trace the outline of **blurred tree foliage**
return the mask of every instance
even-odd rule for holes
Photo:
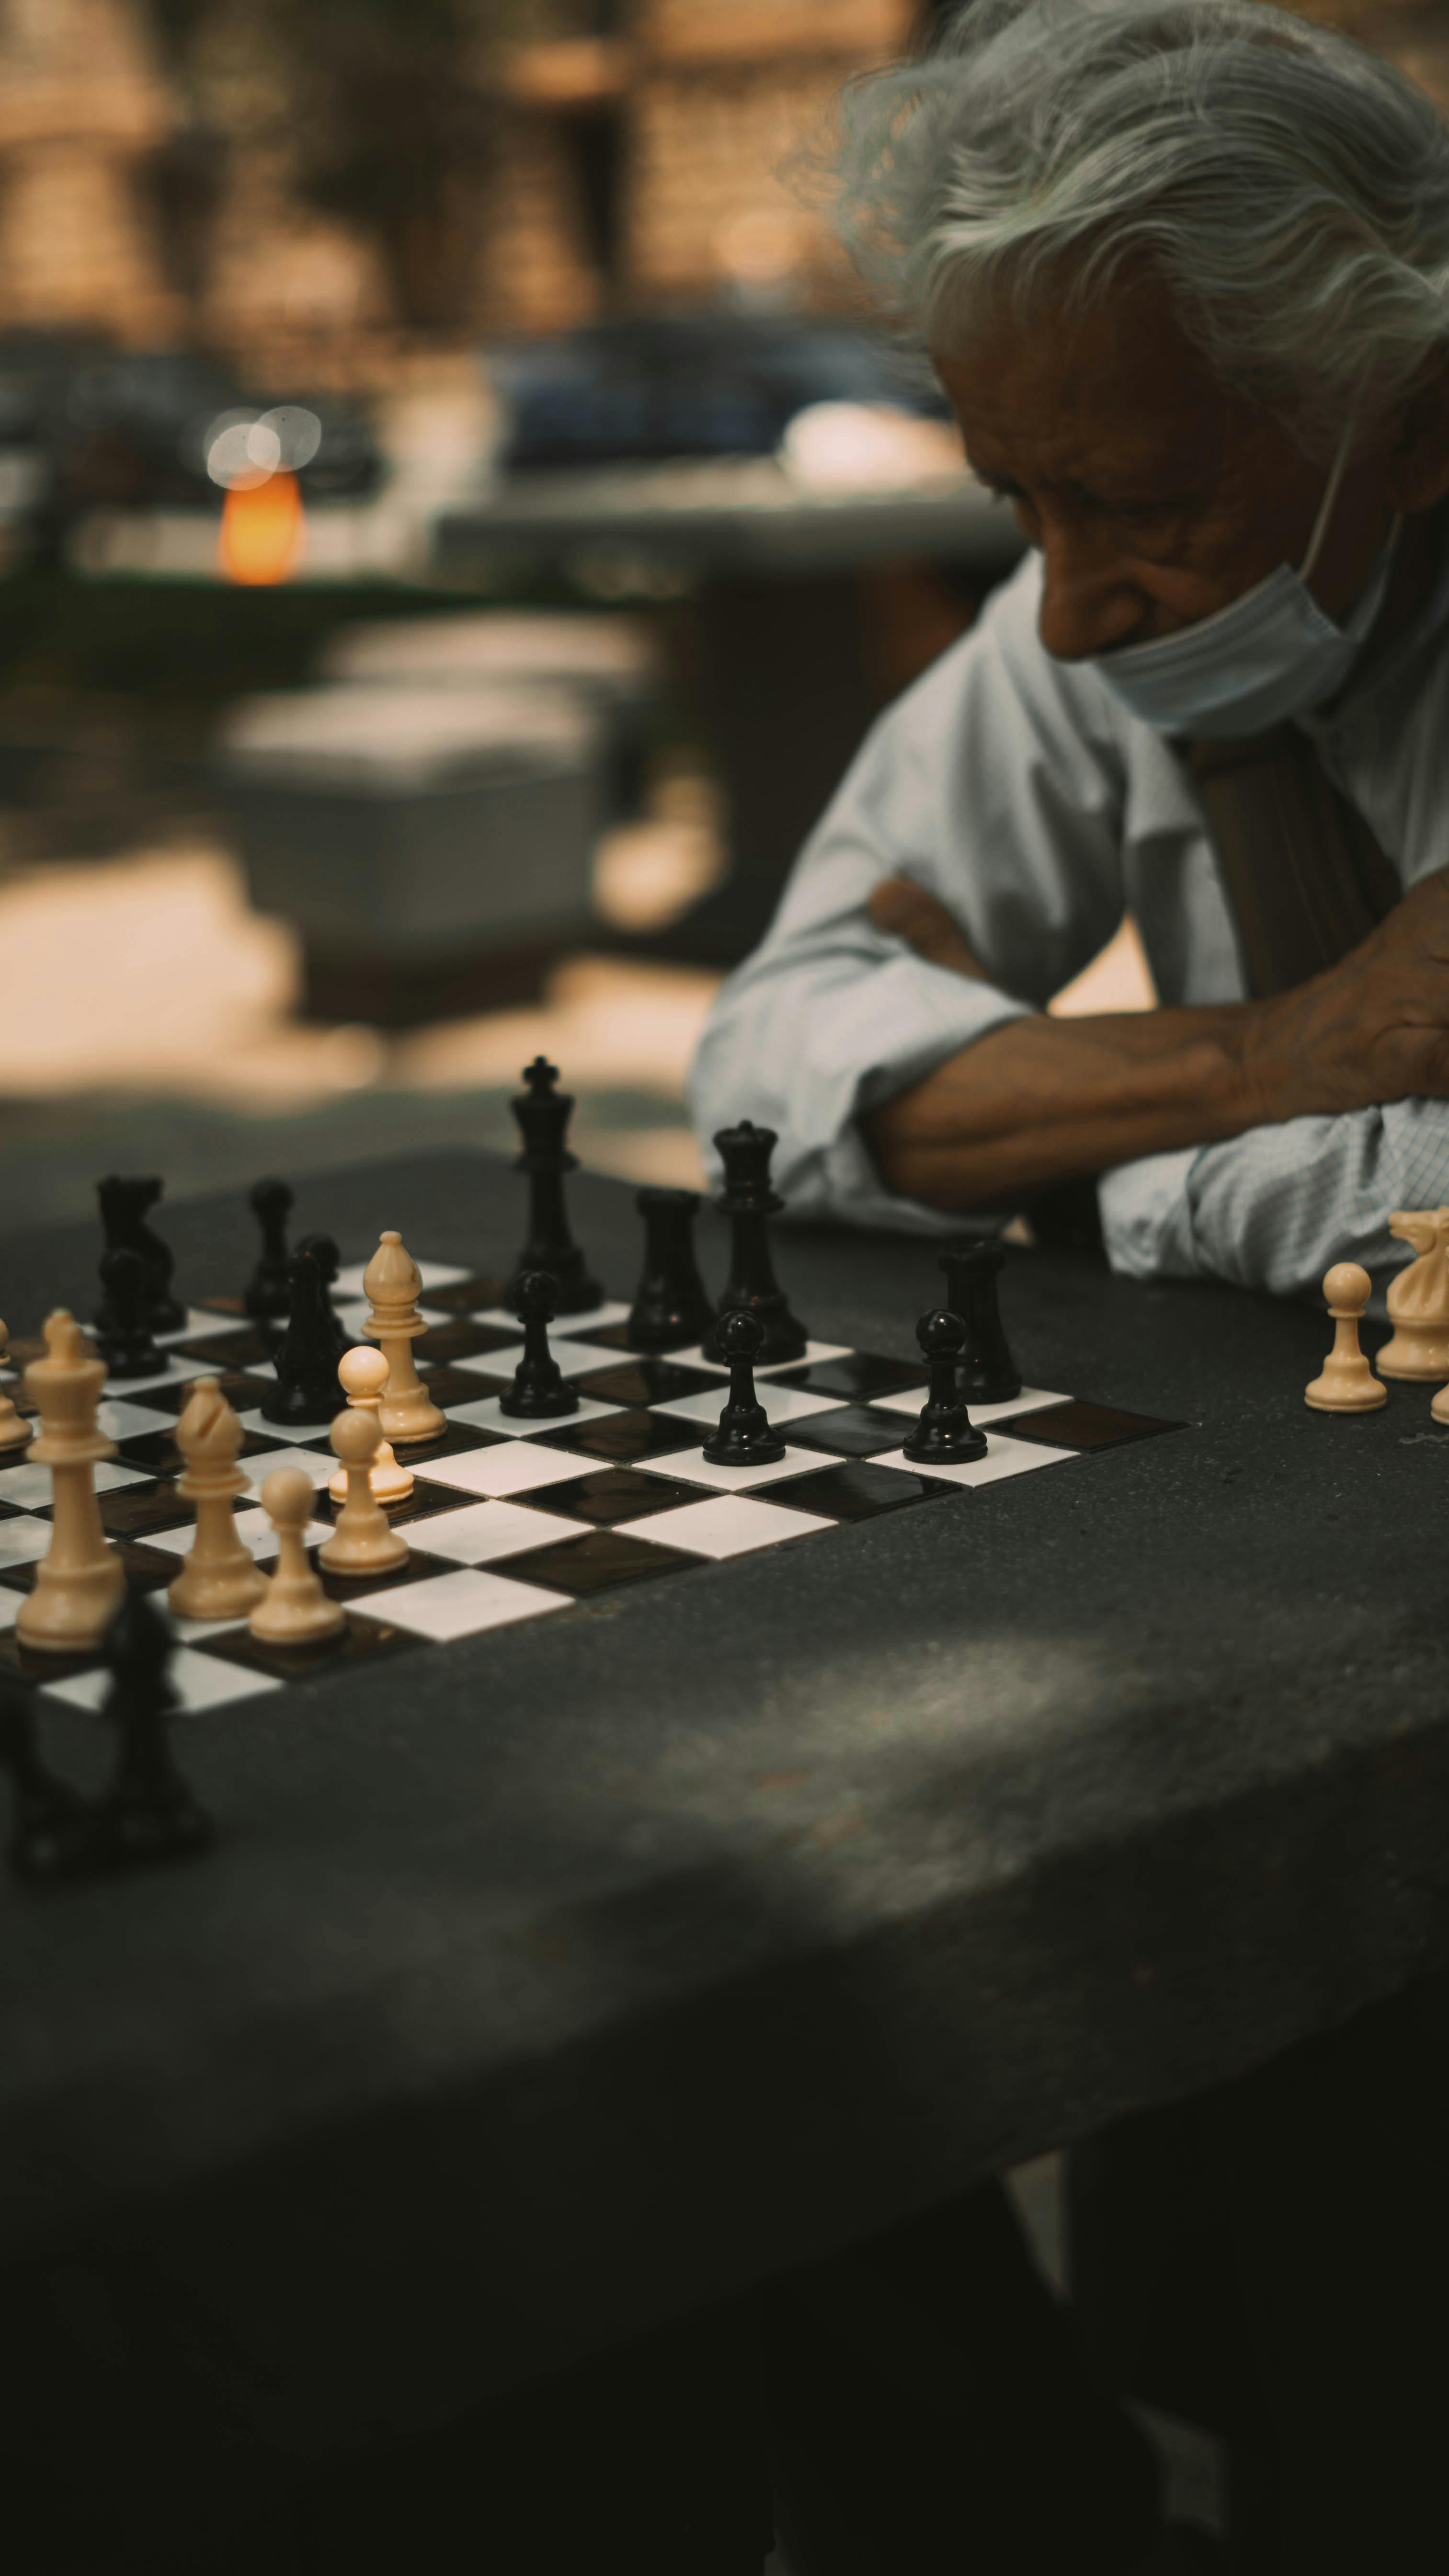
[[[260,140],[285,158],[288,185],[301,201],[342,220],[374,242],[389,277],[400,321],[419,331],[446,332],[465,322],[471,303],[487,167],[502,108],[495,77],[500,54],[509,43],[604,32],[620,22],[619,0],[151,0],[152,19],[172,76],[191,107],[190,123],[158,155],[155,176],[183,287],[201,262],[230,143]]]

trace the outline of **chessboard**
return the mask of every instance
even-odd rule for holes
[[[202,1300],[162,1343],[165,1374],[105,1385],[99,1423],[118,1451],[95,1470],[101,1520],[132,1584],[154,1597],[176,1640],[169,1676],[182,1711],[203,1711],[279,1690],[324,1666],[440,1648],[515,1623],[556,1617],[585,1602],[775,1547],[823,1546],[848,1525],[902,1509],[960,1507],[1027,1473],[1062,1467],[1182,1426],[1028,1385],[1012,1401],[972,1407],[987,1453],[967,1465],[914,1468],[901,1451],[926,1395],[926,1365],[814,1340],[799,1359],[756,1370],[756,1395],[787,1444],[782,1459],[748,1467],[713,1466],[701,1455],[728,1389],[729,1371],[690,1347],[656,1358],[628,1350],[626,1305],[611,1301],[557,1320],[550,1349],[579,1400],[576,1412],[550,1422],[512,1420],[498,1408],[523,1345],[520,1321],[500,1303],[501,1283],[420,1258],[425,1336],[413,1344],[416,1365],[447,1426],[434,1440],[398,1447],[415,1480],[411,1497],[388,1518],[409,1536],[409,1561],[385,1579],[321,1575],[327,1592],[346,1607],[346,1631],[337,1642],[281,1648],[253,1637],[245,1621],[192,1621],[171,1614],[164,1595],[194,1537],[194,1512],[177,1494],[176,1423],[197,1377],[215,1376],[244,1427],[240,1464],[252,1487],[236,1499],[237,1530],[263,1566],[278,1543],[255,1492],[276,1467],[301,1468],[317,1491],[309,1546],[328,1538],[335,1513],[326,1488],[336,1466],[325,1427],[285,1439],[258,1410],[276,1368],[236,1297]],[[22,1647],[14,1620],[51,1538],[49,1470],[24,1456],[0,1470],[0,1668],[84,1709],[100,1706],[109,1679],[98,1651],[74,1658]],[[361,1263],[336,1276],[335,1310],[355,1342],[365,1338]],[[9,1389],[25,1409],[17,1380],[31,1347],[14,1345]]]

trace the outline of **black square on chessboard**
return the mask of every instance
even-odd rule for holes
[[[148,1547],[142,1542],[121,1536],[111,1540],[113,1552],[119,1558],[127,1581],[141,1591],[153,1591],[168,1585],[180,1570],[181,1559],[174,1554]],[[9,1567],[1,1579],[7,1589],[28,1593],[34,1586],[39,1570],[40,1559],[26,1564]],[[172,1516],[172,1527],[184,1520],[186,1507],[182,1505]],[[100,1659],[93,1653],[88,1660],[93,1663]]]
[[[398,1462],[418,1476],[426,1476],[428,1464],[441,1458],[463,1455],[478,1449],[505,1445],[509,1435],[450,1419],[443,1433],[425,1442],[399,1442],[393,1445]],[[317,1431],[288,1440],[286,1432],[280,1429],[273,1440],[256,1445],[269,1448],[286,1445],[330,1452],[330,1440],[327,1431]],[[482,1381],[473,1381],[476,1401],[490,1392]]]
[[[792,1445],[818,1449],[838,1456],[861,1457],[899,1448],[910,1427],[908,1417],[862,1406],[852,1406],[802,1419],[787,1426],[787,1436]]]
[[[345,1634],[299,1646],[276,1645],[254,1637],[245,1625],[212,1637],[192,1640],[195,1647],[213,1658],[265,1673],[284,1681],[301,1680],[314,1671],[365,1660],[376,1662],[430,1642],[379,1618],[348,1610]]]
[[[777,1488],[770,1488],[763,1499],[848,1522],[863,1520],[910,1505],[962,1493],[963,1489],[942,1479],[856,1459],[792,1478]]]
[[[430,1327],[426,1336],[421,1338],[415,1350],[415,1358],[441,1364],[490,1354],[505,1348],[518,1348],[522,1338],[522,1324],[510,1330],[464,1319]]]
[[[1071,1399],[1003,1422],[1001,1428],[1013,1438],[1086,1451],[1132,1442],[1187,1427],[1186,1423],[1142,1415],[1089,1402]]]
[[[722,1389],[721,1404],[728,1387],[718,1373],[681,1365],[665,1358],[641,1356],[614,1366],[592,1370],[571,1380],[583,1395],[634,1409],[677,1400],[700,1392]]]
[[[843,1402],[867,1403],[872,1397],[927,1384],[924,1366],[879,1355],[854,1351],[771,1374],[771,1383],[823,1395],[837,1395]]]
[[[132,1400],[147,1409],[179,1418],[192,1396],[199,1379],[194,1377],[183,1381],[143,1388],[135,1397],[127,1399],[124,1381],[118,1382],[114,1391],[121,1400]],[[275,1380],[229,1371],[217,1373],[219,1388],[226,1401],[240,1414],[258,1408],[264,1396],[273,1391]]]
[[[119,1487],[97,1495],[97,1505],[103,1529],[109,1537],[143,1541],[154,1532],[175,1529],[188,1525],[194,1506],[178,1496],[173,1482],[157,1481],[146,1484]]]
[[[589,1521],[602,1528],[704,1499],[702,1489],[663,1476],[648,1474],[630,1466],[596,1467],[577,1478],[539,1490],[539,1505],[571,1519]]]
[[[95,1667],[101,1659],[100,1650],[93,1647],[76,1653],[61,1653],[39,1650],[23,1645],[13,1627],[0,1633],[0,1678],[23,1681],[37,1685],[64,1679]]]
[[[427,1396],[442,1409],[480,1401],[506,1388],[511,1382],[512,1368],[489,1374],[446,1364],[420,1371]]]
[[[158,1428],[156,1432],[126,1436],[119,1444],[119,1463],[143,1469],[154,1477],[176,1477],[186,1464],[177,1446],[174,1429]],[[243,1434],[238,1454],[241,1460],[274,1451],[278,1447],[307,1445],[288,1438],[285,1430],[280,1428],[267,1438],[248,1432]]]
[[[455,1561],[430,1555],[422,1549],[410,1547],[408,1559],[401,1566],[390,1571],[343,1574],[330,1570],[314,1550],[313,1561],[327,1596],[343,1603],[377,1592],[410,1585],[436,1575],[459,1571]]]
[[[700,1557],[601,1527],[582,1536],[510,1556],[498,1569],[509,1576],[581,1597],[700,1567]]]
[[[501,1302],[504,1282],[494,1278],[474,1277],[443,1286],[425,1288],[420,1292],[419,1303],[427,1311],[440,1311],[459,1316],[496,1308]],[[515,1333],[504,1335],[503,1339],[522,1339],[521,1325]]]
[[[629,1464],[650,1456],[702,1446],[707,1433],[702,1426],[640,1410],[627,1410],[552,1430],[541,1429],[529,1435],[539,1443],[610,1463]],[[725,1401],[726,1386],[720,1400]]]
[[[416,1475],[413,1490],[404,1502],[384,1506],[390,1527],[405,1527],[439,1514],[454,1511],[467,1504],[471,1497],[458,1489],[429,1482]],[[336,1520],[343,1506],[332,1501],[327,1486],[317,1489],[313,1516],[320,1520]]]

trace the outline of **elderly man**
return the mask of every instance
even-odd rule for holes
[[[977,474],[1013,508],[1032,551],[978,623],[880,718],[804,848],[765,944],[722,988],[698,1052],[693,1099],[701,1134],[746,1114],[780,1129],[776,1179],[795,1210],[925,1229],[1094,1175],[1109,1258],[1135,1275],[1209,1274],[1289,1293],[1314,1289],[1331,1259],[1397,1267],[1388,1213],[1449,1198],[1449,880],[1441,792],[1449,779],[1449,136],[1424,96],[1354,45],[1245,0],[985,0],[953,21],[932,57],[848,93],[836,174],[836,216],[863,265],[927,342]],[[1162,1006],[1153,1012],[1055,1020],[1046,1003],[1108,940],[1127,910],[1137,920]]]
[[[779,1129],[776,1179],[794,1210],[929,1232],[1094,1182],[1109,1258],[1136,1276],[1205,1274],[1290,1294],[1314,1290],[1331,1260],[1397,1267],[1390,1211],[1449,1201],[1449,140],[1429,100],[1351,42],[1249,0],[981,0],[952,19],[927,58],[853,84],[826,165],[841,235],[935,363],[976,473],[1011,505],[1032,551],[973,628],[880,718],[802,852],[769,936],[719,993],[692,1077],[701,1136],[746,1115]],[[1433,1982],[1182,2112],[1131,2122],[1077,2161],[1074,2279],[1120,2387],[1206,2425],[1234,2446],[1237,2563],[1300,2572],[1438,2563],[1445,2546],[1433,2468],[1443,2377],[1419,2361],[1449,2280],[1449,2235],[1433,2161],[1446,2150],[1442,1986]],[[986,2191],[842,2261],[809,2300],[779,2292],[776,2424],[787,2537],[804,2572],[1195,2565],[1188,2540],[1157,2542],[1122,2423],[1098,2427],[1095,2483],[1082,2475],[1090,2410],[1014,2272],[1005,2204]],[[1161,997],[1154,1012],[1058,1019],[1046,1007],[1131,912]],[[1007,2395],[1042,2391],[1036,2474]]]

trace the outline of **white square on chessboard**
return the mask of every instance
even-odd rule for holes
[[[756,1378],[755,1395],[769,1422],[775,1425],[842,1408],[842,1401],[837,1395],[823,1395],[800,1389],[778,1387]],[[651,1409],[662,1415],[713,1425],[718,1421],[727,1390],[722,1386],[718,1391],[711,1389],[674,1400],[657,1402]]]
[[[177,1342],[233,1332],[243,1328],[247,1319],[241,1315],[227,1315],[205,1310],[188,1310],[184,1326],[172,1331],[154,1333],[153,1339],[163,1347]]]
[[[848,1355],[852,1346],[828,1344],[808,1339],[804,1354],[793,1359],[757,1366],[754,1372],[756,1379],[776,1374],[781,1370],[799,1368],[831,1358]],[[703,1358],[702,1344],[672,1351],[662,1355],[672,1364],[705,1369],[723,1377],[729,1376],[729,1366]],[[844,1400],[837,1397],[830,1400],[838,1404]]]
[[[205,1360],[173,1355],[168,1360],[165,1369],[141,1377],[121,1379],[107,1379],[107,1390],[122,1399],[142,1395],[148,1389],[171,1385],[213,1373]]]
[[[592,1525],[496,1497],[467,1505],[452,1512],[435,1514],[410,1526],[424,1552],[444,1556],[461,1564],[480,1565],[529,1549],[588,1534]]]
[[[705,1460],[700,1446],[635,1462],[641,1471],[700,1486],[709,1486],[728,1493],[743,1492],[789,1479],[793,1476],[839,1463],[815,1451],[808,1451],[787,1445],[781,1461],[745,1467],[716,1466]]]
[[[630,1355],[566,1337],[555,1338],[551,1333],[549,1341],[550,1352],[564,1377],[572,1377],[591,1369],[622,1366]],[[511,1377],[524,1352],[522,1340],[493,1352],[473,1354],[449,1364],[465,1373]]]
[[[0,1470],[0,1501],[23,1511],[48,1507],[52,1499],[52,1472],[40,1463],[29,1462]],[[133,1483],[151,1481],[144,1470],[123,1466],[108,1460],[99,1460],[94,1466],[94,1487],[97,1492],[110,1491]]]
[[[354,1599],[350,1607],[437,1642],[449,1642],[502,1625],[572,1606],[568,1595],[525,1584],[479,1568],[471,1567]]]
[[[621,1406],[580,1396],[573,1412],[543,1417],[519,1417],[501,1412],[499,1396],[490,1396],[445,1408],[448,1420],[517,1438],[525,1438],[541,1429],[565,1428],[621,1411]]]
[[[183,1643],[171,1655],[166,1676],[176,1692],[182,1713],[193,1714],[279,1690],[283,1685],[274,1677],[198,1653]],[[66,1679],[43,1685],[46,1695],[62,1699],[81,1708],[98,1709],[110,1684],[110,1673],[104,1667],[90,1669]]]
[[[97,1410],[98,1428],[106,1438],[117,1441],[153,1434],[163,1429],[174,1428],[175,1417],[169,1413],[146,1408],[143,1404],[112,1398],[101,1400]]]
[[[723,1494],[618,1526],[621,1535],[656,1541],[719,1560],[838,1525],[828,1517],[784,1508],[745,1494]]]
[[[504,1496],[537,1489],[586,1473],[600,1462],[582,1454],[555,1450],[523,1439],[428,1461],[422,1470],[428,1481],[480,1496]],[[426,1520],[418,1523],[419,1545],[426,1544],[422,1536],[428,1525]]]
[[[575,1314],[561,1315],[555,1320],[560,1337],[575,1339],[588,1333],[627,1320],[630,1305],[619,1301],[606,1301],[597,1307]],[[511,1309],[499,1306],[478,1311],[469,1318],[475,1323],[518,1331],[521,1319]],[[620,1361],[629,1354],[611,1351],[607,1356],[614,1361]]]
[[[276,1533],[265,1511],[257,1505],[237,1511],[233,1517],[236,1534],[255,1560],[260,1562],[277,1555],[279,1544]],[[148,1534],[146,1543],[181,1557],[188,1553],[194,1541],[194,1522],[177,1528]],[[331,1522],[311,1519],[304,1530],[304,1543],[309,1549],[334,1535]]]
[[[938,1478],[969,1487],[984,1485],[1050,1464],[1077,1457],[1076,1451],[1013,1440],[1004,1434],[989,1434],[986,1457],[964,1465],[936,1464],[924,1465],[906,1458],[904,1451],[889,1452],[872,1459],[872,1465],[897,1468],[905,1472]]]
[[[337,1467],[337,1460],[330,1450],[280,1446],[273,1450],[259,1453],[238,1462],[256,1490],[265,1478],[279,1468],[297,1468],[307,1475],[315,1487],[327,1483]],[[275,1429],[270,1425],[261,1425],[263,1429]]]
[[[973,1426],[985,1426],[999,1420],[1005,1420],[1069,1400],[1057,1392],[1023,1387],[1017,1399],[993,1404],[970,1403],[969,1410]],[[926,1390],[923,1386],[915,1390],[863,1399],[876,1408],[910,1416],[918,1416],[926,1400]]]
[[[465,1279],[470,1275],[467,1268],[419,1260],[416,1264],[424,1291],[428,1288],[450,1285]],[[365,1271],[373,1255],[369,1254],[368,1261],[339,1268],[334,1286],[339,1301],[362,1298],[365,1293],[363,1284]]]
[[[52,1522],[27,1515],[0,1520],[0,1569],[36,1562],[46,1554],[54,1533]]]

